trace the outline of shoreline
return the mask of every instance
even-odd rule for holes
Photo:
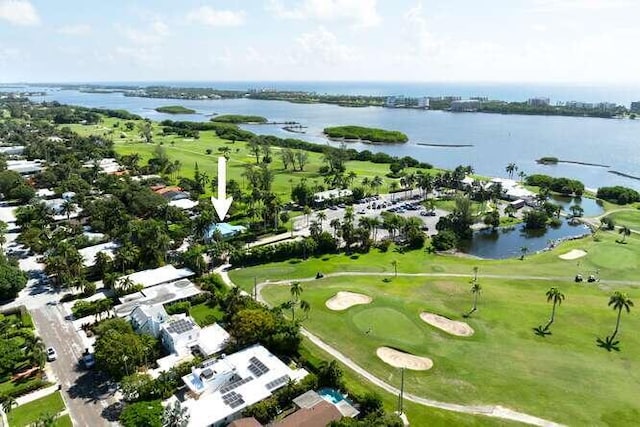
[[[432,147],[453,148],[463,148],[472,147],[475,145],[471,144],[453,144],[433,143],[416,143],[416,145],[423,146]]]

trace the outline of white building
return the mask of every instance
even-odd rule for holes
[[[163,323],[170,319],[162,304],[152,305],[143,304],[138,306],[131,312],[130,319],[133,327],[137,332],[151,335],[156,338],[160,335],[160,328]]]
[[[452,101],[450,109],[454,112],[473,112],[477,111],[481,104],[481,101],[476,99],[469,99],[465,100],[460,100]]]
[[[151,269],[133,273],[119,278],[116,285],[120,285],[125,280],[129,278],[134,285],[141,285],[145,288],[186,278],[192,277],[195,273],[187,268],[178,269],[169,264],[158,268]]]
[[[177,301],[185,300],[203,292],[186,278],[169,283],[165,283],[151,287],[145,288],[140,291],[120,298],[121,304],[114,307],[115,314],[119,317],[129,317],[138,305],[150,305],[165,304]]]
[[[531,106],[549,106],[551,100],[547,97],[534,97],[536,98],[532,98],[528,99],[527,104]]]
[[[43,170],[44,168],[43,163],[45,161],[37,159],[35,160],[7,160],[7,169],[13,171],[17,172],[22,175],[29,175],[34,174]]]
[[[280,360],[261,345],[254,345],[236,353],[216,359],[207,360],[197,367],[192,368],[192,372],[182,378],[188,389],[188,394],[191,398],[185,400],[181,405],[189,410],[190,417],[188,426],[196,427],[207,426],[219,427],[227,424],[240,417],[243,410],[249,406],[265,399],[278,389],[284,386],[290,381],[298,381],[307,375],[307,371],[303,369],[292,370]]]
[[[83,259],[83,263],[84,267],[91,267],[95,265],[96,257],[97,253],[104,253],[112,259],[114,259],[115,255],[115,251],[120,245],[114,242],[109,242],[101,244],[95,245],[83,248],[78,251]]]

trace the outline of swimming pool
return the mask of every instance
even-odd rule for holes
[[[329,402],[333,404],[336,404],[344,400],[345,400],[341,393],[337,390],[332,388],[323,388],[319,390],[318,389],[318,394],[324,399]]]

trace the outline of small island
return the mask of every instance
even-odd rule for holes
[[[536,163],[544,165],[556,165],[560,163],[580,165],[585,166],[589,166],[605,168],[609,168],[611,166],[603,164],[587,162],[568,160],[559,159],[556,157],[546,156],[536,160]]]
[[[195,110],[178,105],[172,105],[170,106],[164,106],[158,107],[154,110],[161,113],[172,114],[195,114],[196,112]]]
[[[262,124],[267,123],[267,119],[265,117],[252,115],[221,115],[214,117],[210,120],[214,122],[235,124],[248,123],[257,123]]]
[[[349,125],[351,126],[342,126],[328,127],[324,129],[324,134],[333,139],[354,140],[358,140],[364,143],[404,143],[408,141],[407,135],[399,131],[381,129]]]

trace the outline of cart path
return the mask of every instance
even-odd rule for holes
[[[404,398],[415,403],[425,406],[462,413],[474,415],[480,415],[514,421],[537,426],[562,426],[562,425],[548,420],[497,405],[466,405],[444,402],[426,398],[405,392]],[[394,395],[398,395],[400,390],[377,377],[362,367],[335,348],[325,342],[320,338],[306,329],[301,327],[301,334],[308,339],[315,345],[358,374],[373,384]],[[257,300],[268,305],[262,296],[261,292],[264,287],[270,285],[287,285],[294,281],[305,282],[317,280],[313,278],[291,279],[272,282],[268,281],[257,284],[255,292]],[[452,277],[470,277],[470,274],[422,273],[398,273],[397,276]],[[325,275],[324,277],[353,276],[393,276],[393,273],[340,272]],[[558,278],[552,278],[521,276],[484,275],[481,277],[492,278],[507,278],[527,280],[558,280]],[[231,281],[227,271],[230,265],[224,265],[213,271],[218,273],[226,284],[231,287],[237,286]]]

